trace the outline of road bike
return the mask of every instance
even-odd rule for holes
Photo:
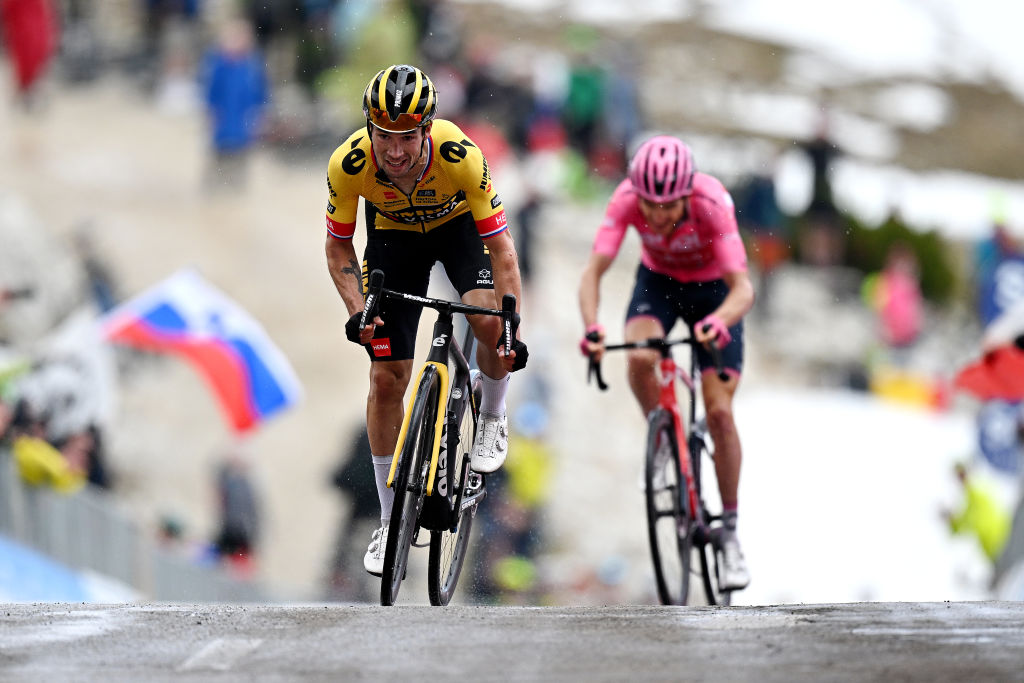
[[[467,358],[475,341],[469,325],[462,346],[454,338],[453,314],[501,316],[506,354],[511,348],[517,321],[515,296],[504,295],[501,310],[409,294],[384,288],[384,272],[375,269],[370,275],[360,329],[375,318],[383,301],[395,300],[437,311],[429,353],[417,376],[400,431],[387,483],[395,492],[384,557],[380,599],[382,605],[394,605],[407,571],[410,548],[428,546],[428,592],[431,605],[447,605],[453,596],[467,554],[473,518],[487,491],[483,474],[470,470],[471,453],[479,416],[479,371],[472,370]],[[420,530],[429,530],[429,543],[420,542]]]
[[[653,349],[661,355],[659,370],[660,391],[658,405],[649,415],[645,457],[644,486],[648,535],[659,599],[665,605],[686,605],[690,597],[690,578],[698,572],[693,567],[692,556],[696,552],[706,602],[710,605],[730,605],[731,591],[719,591],[718,572],[722,514],[712,512],[705,503],[701,475],[702,464],[706,460],[713,462],[715,448],[706,427],[700,390],[700,374],[694,350],[698,344],[691,331],[690,337],[672,340],[654,338],[604,347],[606,351],[637,349]],[[691,346],[689,372],[677,366],[671,349],[679,344]],[[602,392],[608,388],[602,376],[600,362],[590,356],[588,382],[593,376]],[[685,421],[677,400],[676,379],[686,387],[689,398]],[[718,375],[725,380],[720,351],[712,345],[711,353]]]

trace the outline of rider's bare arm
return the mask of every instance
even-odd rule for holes
[[[499,306],[504,294],[512,294],[516,296],[517,312],[521,307],[521,278],[518,263],[518,259],[514,243],[507,230],[485,240],[491,261],[493,274],[495,297]]]
[[[328,233],[325,248],[329,273],[350,315],[362,310],[363,305],[361,271],[354,247],[351,240],[339,240]]]
[[[729,288],[729,292],[721,304],[709,317],[717,317],[726,328],[736,324],[751,310],[755,298],[754,289],[748,273],[744,271],[732,271],[724,273],[722,278]],[[696,339],[702,343],[707,343],[715,339],[717,331],[713,329],[706,331],[699,324],[695,331]]]
[[[585,329],[598,324],[598,312],[600,297],[600,280],[613,262],[613,257],[597,252],[592,252],[582,274],[578,292],[579,306]]]

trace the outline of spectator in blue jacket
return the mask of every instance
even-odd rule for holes
[[[251,26],[245,20],[231,20],[222,29],[218,45],[205,56],[201,72],[204,97],[209,116],[213,157],[212,177],[208,179],[209,189],[236,188],[245,183],[248,152],[260,136],[266,106],[269,100],[269,88],[265,62],[261,54],[255,47]]]

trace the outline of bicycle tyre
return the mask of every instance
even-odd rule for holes
[[[711,528],[710,514],[705,511],[705,527],[711,530],[698,544],[699,558],[703,588],[707,604],[713,606],[727,606],[731,604],[731,591],[720,591],[718,585],[718,546],[716,530]],[[699,473],[705,454],[709,456],[705,440],[691,436],[689,443],[694,472]],[[702,496],[700,479],[698,474],[697,482],[698,496]]]
[[[449,529],[431,531],[428,564],[428,592],[431,605],[440,606],[448,605],[455,591],[467,554],[476,506],[456,512],[457,517],[454,532]],[[465,407],[459,421],[459,438],[452,466],[453,478],[453,498],[456,491],[467,484],[461,480],[464,460],[470,457],[476,433],[478,415],[476,398],[474,397],[465,402]]]
[[[385,553],[381,584],[381,604],[385,606],[393,605],[397,598],[401,584],[406,574],[409,552],[418,528],[418,520],[426,490],[426,472],[433,443],[440,382],[436,368],[429,365],[424,368],[410,414],[406,435],[393,485],[395,493]]]
[[[659,600],[666,605],[686,605],[689,595],[692,546],[694,528],[680,468],[679,451],[671,414],[663,409],[658,409],[652,413],[649,422],[645,466],[645,496],[647,516],[648,535]],[[659,451],[667,442],[671,455],[666,459]]]

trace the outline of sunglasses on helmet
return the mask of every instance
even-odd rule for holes
[[[386,111],[387,110],[371,107],[368,110],[368,117],[371,123],[377,127],[390,132],[402,133],[411,131],[423,124],[423,114],[417,114],[403,113],[398,116],[397,120],[392,120]]]

